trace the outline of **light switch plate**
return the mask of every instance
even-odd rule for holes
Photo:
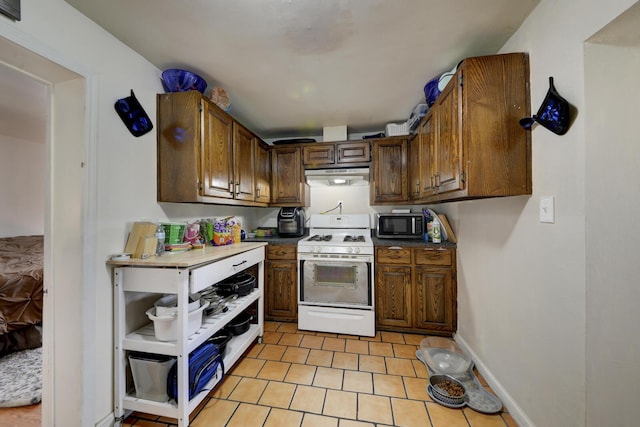
[[[539,221],[542,223],[554,223],[555,221],[554,196],[550,196],[546,197],[540,197],[539,216]]]

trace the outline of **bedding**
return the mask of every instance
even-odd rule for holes
[[[24,236],[0,238],[0,356],[9,353],[29,348],[34,348],[41,345],[41,332],[43,297],[43,235]]]

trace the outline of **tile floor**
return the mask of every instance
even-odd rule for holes
[[[227,375],[220,386],[213,391],[191,415],[191,425],[195,427],[236,426],[287,427],[357,427],[412,426],[429,427],[518,427],[507,412],[494,415],[481,414],[468,408],[460,409],[449,409],[432,401],[426,392],[428,376],[425,366],[414,356],[424,335],[380,332],[373,338],[299,331],[294,323],[265,322],[265,332],[262,343],[252,346],[245,356]],[[124,426],[155,427],[176,425],[176,420],[140,413],[134,413],[124,421]],[[483,378],[476,373],[486,389],[490,390]]]

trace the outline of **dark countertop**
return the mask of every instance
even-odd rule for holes
[[[247,238],[242,242],[266,242],[270,244],[279,245],[296,245],[300,240],[305,238],[309,236],[308,232],[302,236],[298,237],[282,237],[278,236],[268,237],[261,237]]]
[[[446,241],[438,244],[427,242],[421,239],[382,239],[372,236],[373,246],[394,246],[417,247],[425,247],[430,246],[437,247],[456,248],[457,244]],[[277,236],[271,237],[262,237],[248,238],[242,241],[247,243],[254,242],[265,242],[276,245],[296,245],[301,240],[309,236],[308,231],[303,236],[297,237],[281,237]]]
[[[428,246],[437,247],[456,248],[457,244],[446,241],[441,243],[426,242],[421,239],[383,239],[371,236],[374,246],[391,246],[414,247],[430,247]]]

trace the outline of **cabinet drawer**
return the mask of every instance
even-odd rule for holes
[[[370,162],[371,158],[371,153],[370,144],[367,142],[357,142],[353,143],[337,144],[337,153],[338,155],[337,162],[342,164],[366,162]]]
[[[436,265],[451,266],[453,257],[452,254],[452,250],[442,248],[427,247],[423,248],[414,248],[415,264],[420,265],[428,264],[429,265]]]
[[[208,264],[202,267],[191,270],[189,280],[190,293],[198,292],[211,285],[217,283],[258,263],[264,261],[264,252],[262,247],[260,247],[229,257],[213,263]]]
[[[266,248],[266,258],[270,260],[295,260],[296,258],[297,250],[296,246],[290,245],[273,245],[269,244]]]
[[[320,145],[322,146],[308,147],[303,147],[303,165],[329,165],[335,163],[335,156],[334,145]]]
[[[397,246],[393,246],[389,247],[380,247],[376,248],[376,263],[393,264],[411,264],[411,253],[410,249]]]

